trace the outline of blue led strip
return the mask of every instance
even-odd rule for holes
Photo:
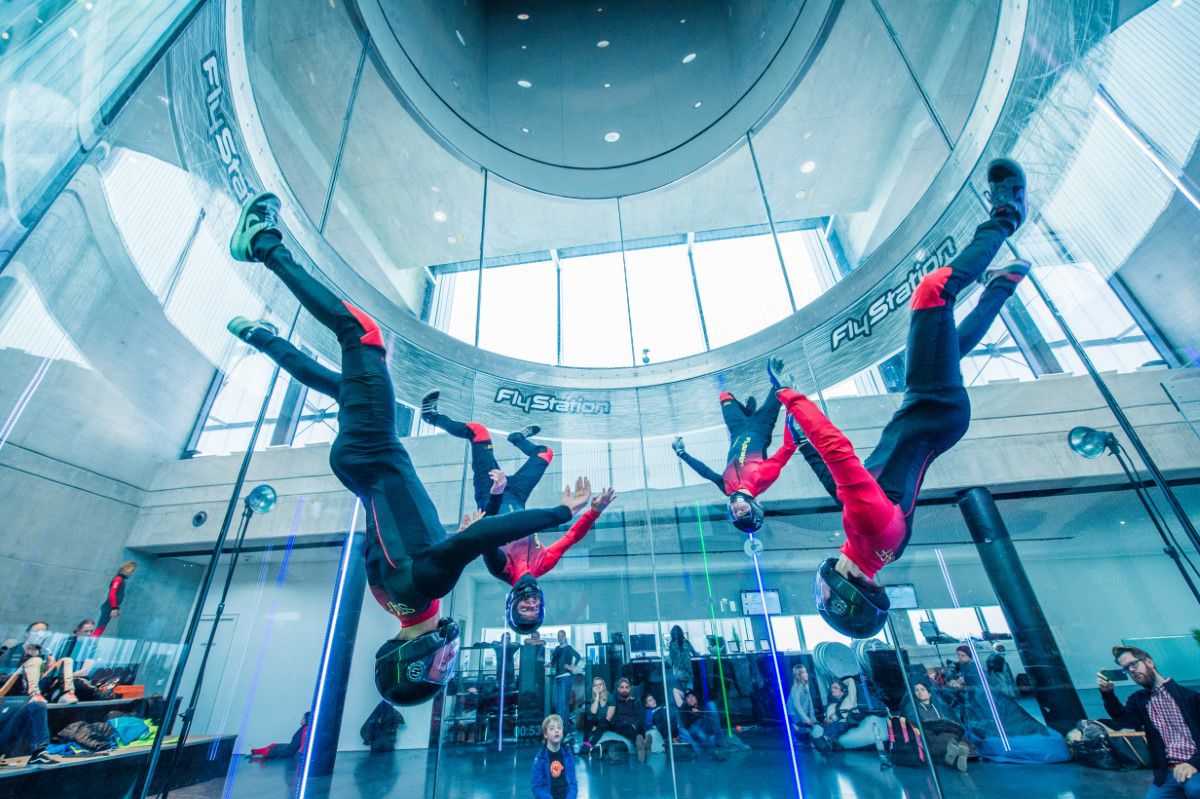
[[[318,673],[307,745],[304,752],[304,758],[298,783],[296,797],[303,799],[306,795],[312,762],[313,743],[316,739],[320,723],[320,710],[325,690],[325,684],[332,648],[334,626],[338,618],[350,565],[349,560],[353,550],[351,539],[355,533],[358,513],[361,503],[356,500],[344,542],[328,625]]]
[[[778,661],[778,654],[771,624],[770,615],[768,611],[758,554],[753,552],[752,556],[763,609],[763,616],[766,627],[770,649],[771,660],[779,690],[780,705],[783,715],[783,725],[788,741],[788,748],[791,759],[797,796],[803,799],[804,796],[790,723],[787,714],[786,697]],[[752,532],[748,539],[755,540]]]

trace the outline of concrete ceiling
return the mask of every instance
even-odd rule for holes
[[[326,0],[263,0],[247,22],[253,88],[275,156],[311,218],[319,222],[330,196],[324,234],[348,262],[371,264],[393,280],[392,292],[415,307],[422,285],[420,268],[478,257],[483,219],[484,175],[439,144],[402,104],[390,79],[374,56],[367,58],[354,93],[362,36],[349,15]],[[834,216],[859,219],[860,235],[852,237],[851,260],[861,256],[909,211],[949,153],[881,19],[867,0],[846,1],[807,74],[767,124],[753,135],[765,191],[776,221]],[[884,3],[882,5],[943,121],[955,136],[974,101],[995,31],[997,0]],[[621,219],[627,239],[765,223],[768,217],[748,149],[734,138],[733,154],[662,190],[621,200]],[[567,200],[534,193],[493,178],[488,188],[485,254],[493,256],[619,240],[616,202]],[[616,56],[616,38],[607,49],[588,44],[588,60],[578,63],[560,54],[537,67],[562,73],[559,95],[594,111],[567,115],[592,120],[607,114],[639,119],[662,134],[652,150],[692,129],[686,121],[672,134],[665,133],[661,103],[646,112],[642,88],[578,98],[576,81],[594,81],[595,52]],[[470,20],[451,17],[439,24],[436,36],[453,38],[452,54],[469,49],[455,41],[454,29],[475,40],[495,30],[496,46],[518,45],[520,22],[505,2]],[[684,77],[667,94],[704,94],[702,109],[729,101],[730,89],[682,68],[702,65],[699,57],[692,64],[673,63]],[[636,86],[637,69],[645,69],[661,98],[663,76],[629,58],[619,69]],[[667,41],[674,50],[719,34],[698,26]],[[498,96],[487,96],[487,109],[463,109],[495,120],[521,111],[504,110]],[[557,158],[603,159],[594,152],[568,153],[558,144],[535,152]],[[351,96],[355,97],[344,132],[345,146],[333,192],[328,191]],[[750,76],[763,59],[757,55],[721,68]],[[695,20],[667,3],[653,18],[689,18],[682,31]],[[619,144],[640,147],[633,122]],[[770,16],[795,5],[780,3],[781,10],[755,16],[759,31]],[[600,34],[579,23],[580,42]],[[511,102],[524,103],[532,90],[519,90]]]

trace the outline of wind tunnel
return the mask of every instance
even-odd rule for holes
[[[384,0],[45,1],[0,11],[4,200],[0,271],[0,496],[7,590],[0,659],[1,792],[58,794],[102,783],[124,796],[516,796],[530,793],[548,715],[562,716],[578,796],[806,796],[1144,795],[1148,772],[1098,770],[1068,731],[1073,722],[1108,717],[1094,679],[1119,643],[1147,650],[1163,677],[1194,685],[1195,482],[1200,464],[1195,366],[1196,166],[1199,8],[1192,2],[857,0],[790,2],[401,3]],[[505,583],[484,557],[469,564],[440,608],[459,628],[457,665],[446,686],[418,705],[392,707],[375,690],[375,654],[400,628],[367,587],[368,512],[330,471],[340,406],[225,329],[233,317],[265,321],[322,368],[342,368],[340,344],[268,269],[232,260],[227,245],[242,201],[265,189],[280,195],[285,242],[305,270],[379,324],[396,399],[395,427],[451,541],[480,500],[473,469],[490,454],[531,508],[552,508],[579,475],[617,497],[538,582],[545,610],[537,638],[508,626]],[[781,357],[792,380],[867,458],[902,400],[911,297],[920,279],[959,257],[988,212],[984,166],[1003,154],[1025,165],[1031,213],[994,262],[1025,258],[1034,267],[960,366],[972,413],[968,433],[927,472],[908,548],[880,573],[892,607],[877,637],[854,641],[818,614],[812,575],[845,541],[840,507],[798,452],[760,499],[766,523],[750,537],[731,524],[724,493],[671,446],[720,475],[728,460],[727,391],[749,415],[771,401],[765,361]],[[988,488],[1026,582],[1018,609],[954,504],[974,486]],[[1081,425],[1112,433],[1130,462],[1076,457],[1066,433]],[[434,389],[441,415],[490,430],[491,450],[421,418],[421,398]],[[36,692],[46,698],[46,742],[10,734],[5,715],[38,716]],[[540,531],[515,557],[543,563],[572,524]],[[781,411],[771,428],[768,456],[790,441]],[[960,322],[984,293],[972,286],[955,303]],[[1038,636],[1026,635],[1022,613],[1040,605]],[[636,707],[615,708],[622,678]]]

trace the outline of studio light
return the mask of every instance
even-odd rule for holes
[[[1075,453],[1087,459],[1094,459],[1100,457],[1115,441],[1113,435],[1085,426],[1077,426],[1070,430],[1068,437],[1069,446]]]
[[[262,514],[269,513],[274,507],[277,501],[277,493],[273,487],[267,484],[260,484],[250,491],[245,500],[246,507],[253,513]]]

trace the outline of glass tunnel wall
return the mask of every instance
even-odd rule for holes
[[[967,436],[929,471],[910,548],[882,574],[894,601],[887,628],[867,642],[844,639],[815,613],[811,573],[844,542],[838,506],[796,456],[766,497],[767,523],[752,541],[729,525],[722,495],[675,456],[671,441],[720,472],[729,440],[715,395],[700,404],[679,386],[642,387],[599,417],[558,414],[534,440],[554,453],[527,506],[552,507],[576,475],[619,496],[541,584],[548,604],[540,644],[505,631],[505,586],[475,561],[442,606],[463,631],[458,677],[432,701],[402,711],[392,750],[372,755],[359,730],[377,708],[373,653],[397,625],[351,577],[346,553],[364,512],[328,471],[337,404],[292,380],[223,330],[230,317],[267,318],[298,346],[335,367],[337,345],[263,270],[233,263],[224,249],[237,204],[176,141],[170,64],[154,67],[0,271],[0,485],[9,580],[0,636],[19,639],[0,662],[12,674],[26,657],[26,625],[47,621],[49,654],[71,658],[79,695],[119,677],[134,713],[163,725],[172,682],[192,718],[178,765],[168,738],[151,784],[195,785],[205,796],[364,795],[460,796],[466,785],[525,795],[544,717],[565,702],[576,743],[593,734],[604,757],[578,757],[580,796],[988,795],[1026,784],[1065,795],[1142,796],[1149,774],[1042,765],[1070,755],[1062,736],[1080,719],[1107,717],[1094,676],[1121,642],[1147,648],[1164,675],[1195,685],[1196,488],[1200,443],[1195,357],[1196,119],[1195,6],[1158,2],[1079,53],[1079,43],[1050,43],[1068,66],[1002,146],[1030,167],[1033,214],[1003,254],[1029,258],[1035,270],[962,366],[973,410]],[[280,51],[264,35],[278,3],[256,3],[245,19],[254,100],[275,145],[294,135],[285,176],[309,222],[386,295],[468,343],[534,361],[584,367],[624,366],[718,348],[786,317],[848,274],[893,231],[934,178],[966,122],[952,98],[976,90],[984,65],[970,31],[995,28],[996,3],[973,3],[949,49],[974,69],[954,71],[893,3],[851,3],[832,35],[895,49],[859,86],[866,103],[883,80],[906,135],[871,156],[895,163],[858,214],[834,222],[802,201],[834,187],[771,185],[772,164],[793,157],[820,91],[803,82],[792,97],[793,126],[766,126],[705,171],[650,195],[586,202],[540,196],[463,165],[428,141],[401,108],[383,119],[349,111],[395,100],[343,9],[317,2]],[[814,354],[786,366],[865,457],[901,398],[903,370],[890,351],[851,377]],[[469,446],[418,421],[414,408],[399,408],[397,425],[450,536],[474,503]],[[664,727],[641,765],[634,742],[586,726],[598,679],[612,698],[624,676],[642,713],[652,695]],[[498,386],[492,375],[444,386],[431,366],[392,361],[395,382],[443,389],[442,412],[488,425]],[[233,757],[276,742],[281,756],[320,693],[345,690],[339,734],[328,715],[301,736],[339,752],[331,775],[311,751],[257,763]],[[401,186],[421,233],[372,227],[362,208],[386,182]],[[740,401],[768,401],[765,371],[757,363],[717,376]],[[271,83],[271,70],[300,68],[319,58],[306,108]],[[139,563],[102,635],[89,639],[76,625],[101,619],[118,566]],[[1067,432],[1080,425],[1115,434],[1108,453],[1087,461],[1068,447]],[[263,482],[277,489],[278,505],[248,519],[242,551],[233,554],[248,490]],[[43,193],[74,143],[8,201],[18,231],[31,217],[18,199]],[[328,645],[334,621],[354,636],[345,685],[321,684],[339,653]],[[722,299],[738,291],[729,266],[754,274],[752,326]],[[805,690],[836,751],[816,752],[796,709]],[[203,607],[195,604],[218,532],[227,520],[229,540]],[[979,200],[954,204],[959,251],[985,213]],[[988,500],[960,494],[976,485],[989,489],[1008,534],[974,525]],[[552,674],[560,630],[581,658],[575,675]],[[495,428],[495,458],[513,476],[527,459]],[[959,738],[969,744],[966,776],[943,758]],[[177,675],[182,634],[198,618],[197,635]],[[510,235],[528,218],[539,219],[534,243]],[[218,4],[209,3],[191,25],[219,25]],[[943,726],[909,692],[924,684]],[[689,688],[698,698],[695,714],[675,706]],[[145,50],[104,46],[144,64]],[[784,443],[782,414],[772,433],[772,452]],[[549,547],[562,530],[542,533],[534,546]],[[958,302],[961,319],[979,292]],[[836,680],[851,698],[830,698]]]

